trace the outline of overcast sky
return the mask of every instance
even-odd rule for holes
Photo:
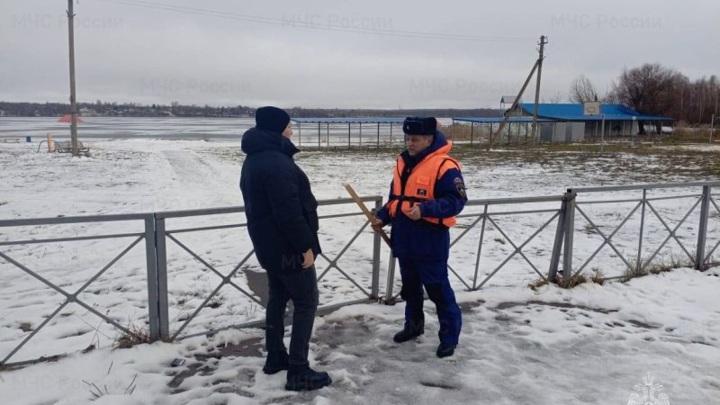
[[[372,0],[356,1],[324,0],[297,1],[175,0],[83,0],[75,4],[77,92],[79,101],[109,101],[168,104],[172,102],[218,105],[275,105],[332,108],[498,108],[501,96],[516,94],[536,60],[540,34],[548,36],[540,97],[547,102],[559,98],[566,101],[572,79],[584,73],[603,95],[623,69],[654,61],[679,70],[692,79],[720,73],[720,0],[607,0],[600,2],[562,0],[490,2],[446,0],[441,2]],[[65,101],[69,100],[68,48],[66,14],[67,0],[0,0],[0,101]],[[535,82],[523,99],[532,100]]]

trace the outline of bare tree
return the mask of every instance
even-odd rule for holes
[[[690,120],[695,121],[699,124],[707,123],[714,112],[718,89],[718,81],[717,76],[713,75],[708,79],[704,77],[695,81],[691,86],[691,102],[692,110]]]
[[[561,92],[557,92],[553,95],[548,97],[543,97],[542,99],[542,103],[554,104],[558,104],[563,102],[563,98]]]
[[[584,75],[581,75],[574,79],[570,87],[570,91],[569,98],[571,102],[578,103],[583,103],[589,101],[598,101],[598,94],[594,86],[590,80]]]
[[[612,95],[617,100],[643,114],[654,115],[664,115],[672,110],[678,100],[678,95],[688,80],[686,76],[675,70],[656,64],[645,64],[638,68],[625,69],[613,86]],[[639,134],[645,134],[643,122],[639,122]],[[657,127],[661,125],[656,122]]]

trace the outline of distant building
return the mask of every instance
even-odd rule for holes
[[[585,109],[583,104],[560,104],[544,103],[538,105],[538,142],[580,142],[588,138],[600,138],[604,132],[605,137],[633,135],[639,133],[639,124],[660,126],[672,124],[676,119],[660,116],[643,115],[621,104],[599,104],[594,104],[592,109]],[[511,111],[507,109],[503,116],[487,117],[452,117],[453,121],[471,123],[473,127],[477,124],[488,129],[491,134],[508,116],[508,120],[500,139],[506,139],[508,143],[526,138],[530,135],[535,107],[535,103],[519,103],[515,109]],[[501,99],[502,103],[509,102],[511,108],[513,100],[509,101],[509,95]],[[585,113],[594,111],[593,115]]]
[[[501,109],[506,110],[512,107],[514,101],[517,96],[512,95],[514,96],[502,96],[500,101]],[[519,101],[519,103],[523,103],[522,98]]]
[[[80,115],[86,117],[92,117],[99,116],[99,115],[94,109],[86,108],[81,108],[78,110]]]
[[[603,130],[606,137],[638,134],[639,130],[639,123],[671,123],[676,120],[667,117],[644,115],[621,104],[600,104],[600,111],[595,115],[584,115],[584,104],[562,104],[540,103],[538,107],[538,119],[550,121],[538,124],[540,141],[553,142],[572,142],[581,141],[588,137],[600,137]],[[507,111],[514,116],[525,117],[533,117],[535,103],[521,103],[514,112]]]

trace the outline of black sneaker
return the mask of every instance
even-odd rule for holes
[[[270,375],[275,374],[283,370],[288,370],[289,365],[288,360],[289,360],[288,355],[285,351],[274,351],[268,353],[265,364],[263,368],[263,373]]]
[[[393,338],[394,342],[399,343],[403,343],[423,334],[425,333],[423,329],[412,330],[404,329],[403,330],[395,334]]]
[[[320,372],[312,370],[309,366],[305,365],[302,366],[290,366],[287,375],[287,382],[285,386],[285,390],[298,391],[307,391],[316,390],[329,385],[333,382],[327,372]]]
[[[441,343],[438,347],[438,348],[436,353],[437,357],[442,358],[452,356],[456,347],[456,345],[447,344]]]

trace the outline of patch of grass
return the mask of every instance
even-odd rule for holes
[[[472,146],[468,143],[458,143],[454,144],[451,154],[465,166],[476,166],[482,168],[512,164],[519,165],[539,164],[546,169],[568,172],[576,171],[580,173],[585,171],[590,164],[594,170],[604,172],[611,176],[620,175],[627,177],[629,182],[654,182],[659,176],[688,177],[696,180],[701,177],[714,178],[720,176],[720,162],[717,151],[678,148],[684,144],[661,143],[651,136],[635,137],[635,146],[630,146],[628,137],[607,139],[601,155],[600,145],[590,140],[586,143],[530,144],[523,143],[503,144],[495,143],[492,150],[487,150],[488,142],[479,143],[486,136],[474,137],[475,142]],[[351,159],[366,157],[372,159],[386,159],[390,165],[404,147],[400,140],[392,146],[382,144],[379,149],[372,143],[361,146],[336,146],[319,148],[303,144],[303,153],[297,155],[295,159],[306,164],[319,161],[323,157],[334,154],[340,154]],[[230,148],[214,148],[206,152],[237,163],[242,162],[244,155],[237,146]],[[659,165],[647,165],[648,157],[658,158]],[[450,137],[447,127],[444,132]],[[666,135],[656,139],[667,139]],[[466,136],[458,134],[458,139]]]
[[[24,332],[29,332],[33,330],[32,324],[29,322],[22,322],[19,326],[20,330],[21,330]]]
[[[575,287],[581,284],[588,282],[588,278],[583,274],[580,273],[572,276],[566,279],[562,277],[558,277],[557,285],[562,288],[566,289],[570,289]]]
[[[600,285],[603,285],[605,281],[605,277],[602,271],[598,268],[593,268],[593,273],[590,279],[593,283]]]
[[[490,134],[488,128],[477,126],[471,127],[471,125],[456,123],[439,129],[449,138],[454,141],[473,141],[473,143],[484,144],[489,143]]]
[[[558,274],[557,281],[554,283],[559,287],[565,289],[570,289],[590,281],[601,285],[605,282],[601,272],[597,271],[589,278],[583,274],[578,274],[566,279],[562,278],[562,274]],[[529,283],[527,287],[536,292],[541,287],[549,284],[549,281],[541,278]]]
[[[626,270],[621,279],[624,282],[628,281],[634,278],[641,277],[651,274],[658,274],[670,271],[674,269],[687,267],[694,268],[694,262],[689,258],[676,255],[672,255],[672,256],[661,261],[650,263],[641,263],[638,268],[637,259],[633,259],[631,262],[631,266]]]
[[[676,128],[672,134],[664,135],[658,138],[659,142],[666,144],[698,143],[707,143],[710,138],[710,128]],[[719,132],[715,131],[715,135]]]
[[[549,284],[549,283],[546,279],[540,278],[528,284],[528,288],[529,288],[534,291],[538,291],[536,290],[541,287]]]
[[[621,278],[622,281],[625,282],[635,278],[646,276],[648,274],[647,270],[643,267],[642,262],[640,266],[637,265],[637,261],[634,257],[630,259],[631,266],[626,269]]]
[[[91,395],[89,399],[90,401],[94,401],[106,395],[111,395],[111,393],[107,386],[104,383],[101,389],[96,383],[83,380],[80,380],[89,387],[89,390]],[[122,393],[112,393],[112,395],[132,395],[136,389],[137,383],[136,385],[137,374],[135,374],[130,382],[126,387]],[[109,375],[113,366],[114,362],[111,362],[110,366],[106,374]]]
[[[130,333],[123,332],[114,342],[113,347],[117,349],[124,349],[131,348],[138,345],[152,342],[149,334],[149,330],[145,328],[141,328],[134,325],[129,325],[128,329]]]

